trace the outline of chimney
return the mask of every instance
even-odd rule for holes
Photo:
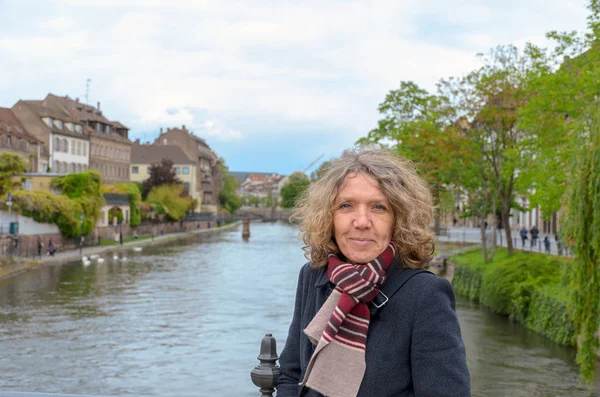
[[[136,139],[134,143],[138,145],[140,145],[140,139],[138,139],[140,138]]]
[[[97,105],[97,110],[100,111],[100,106],[101,104],[98,100]]]
[[[163,129],[161,126],[160,131],[160,135],[164,134],[163,133]]]
[[[77,98],[79,97],[75,98],[75,102],[78,103],[79,103],[79,98]]]
[[[182,130],[184,130],[185,132],[186,128],[185,124],[184,123],[182,126]]]

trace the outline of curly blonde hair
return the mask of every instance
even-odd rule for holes
[[[303,248],[306,258],[310,260],[313,267],[322,267],[326,265],[329,253],[339,254],[340,250],[333,238],[333,217],[335,201],[339,191],[344,186],[347,176],[352,173],[369,175],[378,181],[380,188],[390,203],[393,211],[394,221],[391,242],[397,254],[408,267],[415,268],[424,267],[430,262],[434,248],[433,234],[430,229],[432,218],[432,207],[431,194],[427,185],[417,174],[410,162],[384,149],[355,149],[344,151],[340,158],[332,161],[324,176],[309,186],[297,203],[289,220],[299,224],[301,237],[305,244]]]

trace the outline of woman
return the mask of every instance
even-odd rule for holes
[[[455,397],[470,396],[469,374],[466,363],[465,351],[456,314],[454,293],[449,282],[428,272],[419,272],[406,281],[372,317],[370,311],[388,275],[394,277],[426,266],[433,256],[433,237],[429,227],[432,220],[430,191],[408,163],[383,150],[345,151],[341,158],[333,161],[326,175],[311,185],[296,207],[292,218],[299,223],[307,258],[311,259],[300,272],[293,318],[286,343],[280,357],[281,375],[278,381],[278,397],[311,396],[347,397],[352,396],[451,396]]]

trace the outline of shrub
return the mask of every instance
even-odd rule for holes
[[[564,268],[568,262],[568,259],[533,253],[516,253],[509,256],[505,249],[499,249],[493,261],[485,264],[480,248],[450,258],[456,265],[453,282],[456,293],[480,302],[497,313],[506,315],[528,327],[537,331],[559,343],[569,345],[573,344],[574,329],[572,325],[572,315],[568,307],[567,293],[555,293],[568,288],[562,284]]]
[[[101,190],[104,193],[110,193],[127,194],[130,208],[130,218],[129,222],[131,226],[137,226],[141,223],[142,217],[141,208],[140,208],[142,201],[140,186],[135,183],[122,183],[124,184],[106,185],[102,185]]]
[[[172,220],[176,221],[182,219],[191,208],[194,200],[185,193],[183,184],[172,184],[170,185],[163,185],[153,188],[148,194],[146,201],[155,205],[156,211],[166,215]]]

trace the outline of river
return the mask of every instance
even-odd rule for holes
[[[143,252],[123,251],[124,260],[105,255],[105,262],[84,267],[81,263],[47,266],[0,282],[0,390],[124,396],[259,396],[258,390],[250,381],[249,372],[257,363],[260,341],[265,333],[273,333],[282,349],[290,319],[299,267],[305,262],[295,227],[281,223],[271,224],[252,224],[250,241],[242,241],[240,228],[196,236],[164,246],[144,247]],[[474,396],[600,396],[599,391],[589,394],[579,387],[573,349],[563,348],[473,303],[458,298],[457,309],[466,346]]]

